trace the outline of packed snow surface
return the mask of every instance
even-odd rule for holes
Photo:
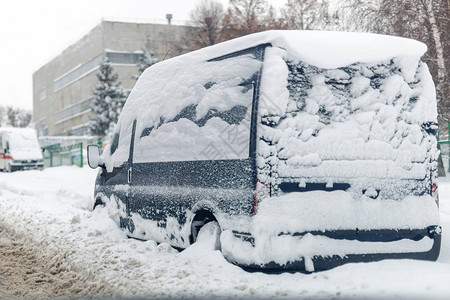
[[[180,253],[166,244],[157,244],[152,241],[143,242],[127,238],[124,232],[119,229],[106,210],[91,211],[96,170],[74,167],[57,167],[40,171],[28,171],[8,173],[0,173],[0,226],[8,228],[35,249],[36,257],[42,260],[52,258],[51,264],[59,263],[64,268],[78,271],[80,278],[91,278],[90,285],[97,285],[95,289],[110,297],[135,297],[182,298],[201,297],[214,298],[235,297],[291,299],[296,298],[336,298],[371,299],[376,298],[401,299],[446,298],[450,293],[450,240],[448,233],[450,226],[450,180],[446,178],[440,180],[440,215],[443,234],[441,255],[437,262],[405,260],[389,260],[373,263],[348,264],[331,270],[312,274],[290,273],[277,274],[249,273],[227,262],[219,251],[215,251],[210,243],[197,243]]]

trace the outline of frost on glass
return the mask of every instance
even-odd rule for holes
[[[342,186],[357,199],[383,199],[400,200],[409,195],[421,196],[429,193],[431,186],[431,176],[435,176],[437,151],[435,135],[430,134],[430,126],[436,122],[434,94],[434,89],[426,65],[419,61],[409,62],[416,70],[414,78],[405,78],[401,68],[393,59],[374,64],[355,63],[349,66],[335,69],[323,69],[303,63],[286,60],[284,74],[286,87],[289,92],[285,99],[275,101],[273,97],[268,100],[277,103],[285,103],[281,113],[277,113],[275,109],[261,112],[261,123],[259,127],[258,155],[257,160],[260,180],[271,184],[277,193],[282,192],[282,187],[291,182],[297,185],[292,188],[300,190],[312,183],[322,184],[324,189]]]
[[[156,109],[151,114],[138,119],[134,152],[134,162],[151,162],[205,160],[240,159],[248,158],[249,154],[250,124],[254,86],[253,77],[261,67],[261,62],[257,60],[251,55],[243,55],[218,61],[202,62],[187,66],[176,72],[167,85],[162,87],[155,84],[150,88],[155,91],[159,89],[164,97],[158,96],[160,103],[154,106],[155,101],[149,97],[148,110]]]
[[[129,153],[131,137],[132,129],[132,121],[122,117],[115,129],[112,140],[107,145],[104,150],[102,155],[105,166],[108,172],[112,172],[114,167],[119,167],[123,165],[129,158]]]

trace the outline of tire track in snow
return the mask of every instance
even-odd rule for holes
[[[51,253],[43,253],[39,246],[28,240],[15,234],[0,224],[0,299],[40,299],[55,298],[62,299],[85,298],[99,297],[107,295],[102,286],[67,266],[62,259],[54,259]]]

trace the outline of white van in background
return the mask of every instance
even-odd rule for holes
[[[10,172],[18,170],[33,169],[43,169],[44,165],[42,153],[35,130],[31,128],[0,128],[0,170]]]

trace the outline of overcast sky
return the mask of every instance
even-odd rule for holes
[[[0,105],[10,105],[21,108],[32,109],[32,73],[73,43],[86,34],[104,18],[113,18],[160,23],[165,23],[165,14],[172,13],[174,23],[181,24],[188,20],[190,10],[194,7],[197,0],[79,0],[75,1],[63,0],[2,0],[0,11]],[[273,6],[280,7],[286,0],[268,0]],[[227,0],[221,0],[226,8]]]

